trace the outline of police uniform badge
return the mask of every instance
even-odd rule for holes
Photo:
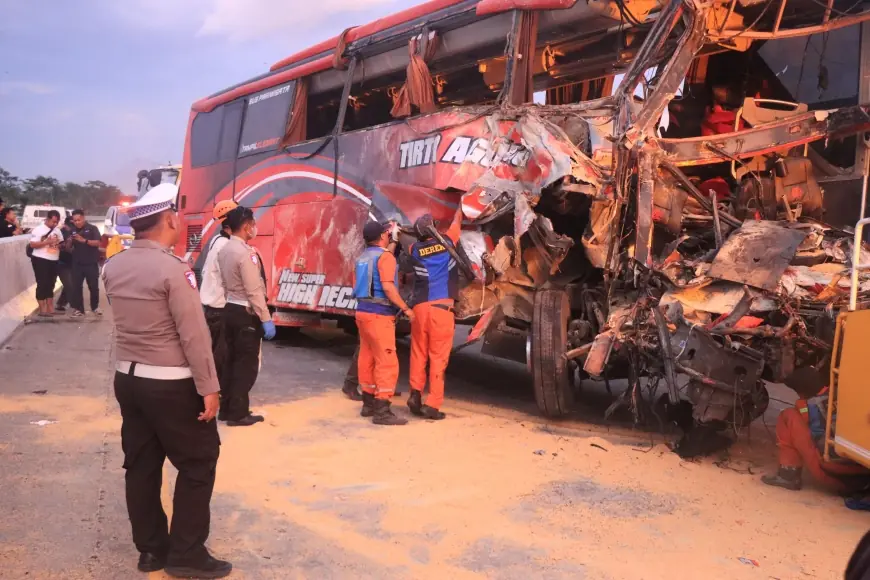
[[[195,290],[197,289],[197,283],[195,273],[189,270],[185,272],[185,277],[189,285]]]

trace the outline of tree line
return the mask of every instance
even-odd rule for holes
[[[41,175],[28,179],[20,179],[0,166],[0,196],[7,206],[35,204],[36,205],[47,204],[66,207],[83,209],[86,213],[102,214],[111,206],[118,204],[122,193],[118,187],[98,180],[88,181],[83,184],[72,182],[62,183],[54,177]]]

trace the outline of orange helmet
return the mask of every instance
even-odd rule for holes
[[[239,205],[235,202],[230,200],[226,200],[217,203],[213,210],[213,216],[214,220],[218,221],[222,220],[227,214]]]

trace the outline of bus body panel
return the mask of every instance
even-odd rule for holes
[[[530,136],[512,120],[499,120],[473,109],[466,111],[452,109],[419,118],[341,135],[338,139],[340,177],[335,181],[333,151],[329,143],[319,155],[310,156],[323,141],[316,141],[240,159],[237,168],[247,166],[232,180],[232,160],[205,167],[185,169],[184,195],[187,227],[183,241],[184,255],[198,272],[205,258],[202,251],[219,229],[208,216],[216,201],[231,199],[254,210],[259,232],[254,245],[260,249],[267,272],[269,305],[281,310],[290,309],[321,312],[332,315],[351,314],[356,304],[349,297],[353,263],[362,248],[361,228],[368,219],[393,220],[408,225],[426,212],[444,223],[451,218],[458,204],[481,205],[470,193],[480,180],[508,180],[532,191],[554,178],[554,172],[564,171],[568,154],[565,144],[553,140],[552,150],[533,153],[523,145]],[[494,146],[491,131],[503,136]]]

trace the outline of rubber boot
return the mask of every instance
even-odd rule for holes
[[[374,394],[363,392],[362,395],[362,400],[363,402],[360,414],[361,417],[370,417],[374,415],[374,409],[375,399]]]
[[[423,413],[422,392],[418,390],[411,388],[410,395],[407,404],[410,411],[413,415],[422,417]]]
[[[391,403],[389,400],[375,399],[374,406],[374,415],[372,421],[374,424],[381,425],[403,425],[407,424],[407,420],[396,416],[391,410]]]
[[[771,476],[762,476],[762,482],[768,485],[779,487],[794,491],[800,490],[802,486],[801,475],[801,468],[795,467],[786,467],[780,466],[777,473]]]
[[[446,414],[437,409],[434,408],[427,405],[423,405],[420,414],[424,418],[432,420],[443,420],[446,416]]]

